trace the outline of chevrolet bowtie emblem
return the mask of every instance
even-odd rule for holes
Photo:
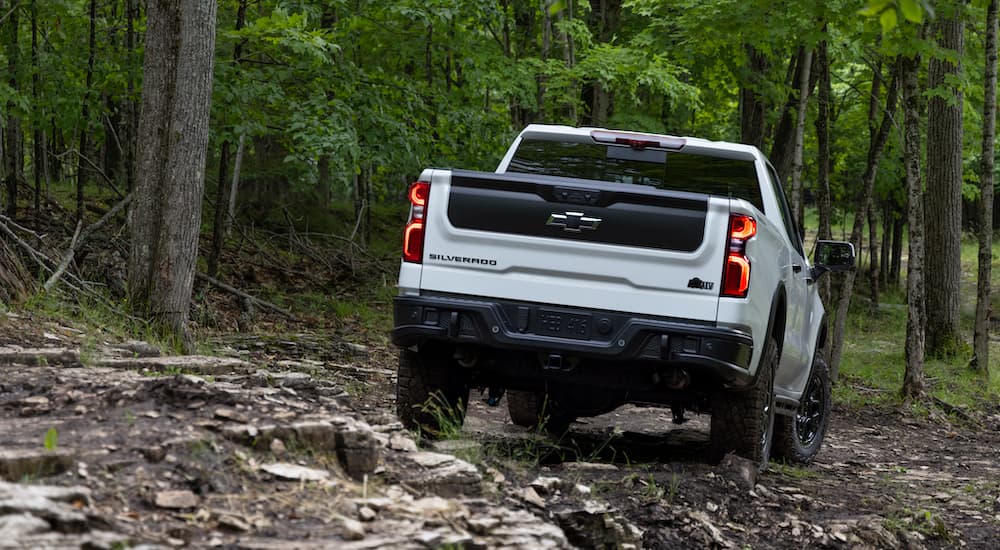
[[[583,230],[594,230],[598,227],[602,220],[599,218],[585,216],[583,212],[567,212],[563,213],[551,213],[546,223],[547,226],[560,227],[565,231],[572,232],[580,232]]]

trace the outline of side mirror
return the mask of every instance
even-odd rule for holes
[[[850,242],[842,241],[831,241],[821,240],[816,243],[811,278],[816,281],[824,272],[843,272],[851,270],[854,266],[855,262],[855,251],[854,247]]]

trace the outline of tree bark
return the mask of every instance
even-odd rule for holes
[[[881,220],[882,224],[882,238],[880,242],[880,250],[879,255],[881,260],[879,265],[878,276],[878,283],[880,287],[884,287],[888,285],[889,275],[889,268],[891,260],[892,236],[893,219],[895,214],[895,203],[894,199],[890,197],[883,200],[881,210],[882,216]]]
[[[90,22],[89,35],[88,63],[85,80],[85,91],[82,106],[77,165],[77,190],[76,218],[78,222],[82,220],[84,215],[84,190],[86,182],[85,157],[88,153],[89,143],[89,132],[90,104],[96,49],[96,0],[90,0],[89,17]]]
[[[575,45],[572,35],[567,32],[562,32],[564,61],[567,69],[572,69],[575,65]],[[571,125],[577,125],[579,118],[575,99],[570,99],[566,105],[568,108],[568,114]],[[566,19],[572,21],[573,17],[573,0],[567,0],[566,9],[558,11],[557,16],[560,22]]]
[[[621,14],[622,0],[590,0],[589,3],[591,8],[588,20],[588,24],[596,43],[610,43],[618,30]],[[596,126],[605,126],[613,111],[613,99],[612,94],[599,80],[591,83],[589,87],[590,102],[589,124]]]
[[[32,160],[32,167],[34,187],[34,211],[36,219],[40,217],[41,203],[42,177],[47,170],[41,167],[45,162],[45,156],[42,146],[42,132],[40,124],[42,117],[39,98],[39,69],[38,46],[38,28],[37,21],[38,17],[37,0],[31,0],[31,46],[32,76],[32,97],[33,101],[32,112],[32,143],[33,147]]]
[[[768,157],[782,182],[790,182],[796,133],[797,107],[800,97],[799,93],[804,56],[806,51],[801,45],[789,58],[784,85],[789,91],[785,102],[781,109],[781,115],[773,130]]]
[[[550,55],[553,29],[552,28],[552,16],[547,4],[547,0],[541,0],[540,6],[543,19],[542,24],[542,31],[540,57],[544,65]],[[540,71],[536,78],[536,102],[538,113],[538,119],[543,122],[547,121],[546,108],[547,76]]]
[[[900,282],[902,256],[903,234],[904,227],[906,223],[906,212],[899,211],[894,221],[892,232],[892,261],[888,280],[888,284],[895,288],[899,288]]]
[[[856,250],[860,251],[866,215],[871,201],[872,193],[880,159],[893,122],[893,118],[896,107],[899,83],[898,70],[895,74],[887,91],[886,104],[881,122],[877,127],[877,131],[873,134],[868,154],[865,172],[862,178],[861,188],[855,207],[853,225],[850,240]],[[851,270],[844,275],[836,311],[831,349],[831,376],[836,379],[842,354],[847,315],[852,295],[857,270]],[[873,90],[878,83],[873,82]]]
[[[139,113],[134,99],[135,95],[135,65],[134,58],[136,51],[136,37],[135,22],[139,16],[138,0],[126,0],[126,32],[125,43],[128,61],[127,82],[127,98],[125,102],[126,119],[125,144],[125,159],[126,187],[129,193],[134,189],[136,172],[135,166],[136,162],[136,137],[138,133],[138,123]]]
[[[229,181],[228,172],[231,144],[227,138],[221,145],[219,163],[213,229],[212,245],[207,260],[207,267],[208,275],[212,277],[217,276],[225,239],[228,233],[228,221],[226,217],[227,212],[231,215],[231,202],[232,186]],[[240,0],[237,10],[237,15],[235,25],[237,31],[241,30],[245,23],[247,0]],[[234,48],[233,56],[234,64],[238,65],[242,56],[243,42],[237,42]],[[242,146],[242,137],[240,147]]]
[[[18,187],[23,177],[23,135],[20,116],[14,98],[19,92],[19,85],[17,74],[19,62],[19,26],[18,7],[16,3],[10,10],[5,26],[7,31],[7,58],[8,82],[12,95],[6,106],[7,127],[5,132],[6,144],[4,151],[5,164],[6,210],[8,217],[14,218],[17,210]]]
[[[954,64],[940,57],[932,57],[929,61],[927,88],[945,93],[932,95],[928,102],[927,143],[927,190],[924,207],[926,212],[933,213],[933,230],[926,230],[926,277],[927,353],[934,356],[950,355],[956,353],[960,344],[959,323],[962,157],[963,122],[963,93],[961,88],[948,81],[961,75],[961,62]],[[933,27],[939,49],[956,53],[959,61],[964,52],[964,23],[958,9],[952,14],[939,13]]]
[[[139,165],[135,198],[130,209],[131,249],[129,264],[129,300],[134,310],[149,317],[179,340],[189,352],[193,346],[187,323],[195,272],[207,149],[215,38],[216,4],[215,0],[150,0],[147,4],[147,24],[143,87],[138,149]]]
[[[997,58],[998,0],[991,0],[987,9],[987,16],[985,52],[983,126],[982,141],[982,152],[980,160],[980,220],[977,232],[979,241],[978,260],[977,296],[974,335],[974,352],[972,367],[976,370],[986,373],[989,369],[989,324],[991,297],[991,279],[994,169],[997,85]]]
[[[924,203],[920,170],[921,150],[921,124],[919,111],[920,93],[918,85],[918,74],[921,64],[920,55],[910,58],[903,58],[901,64],[903,85],[904,125],[904,165],[906,177],[908,205],[907,219],[909,227],[907,277],[907,322],[905,348],[905,369],[902,393],[904,400],[921,396],[924,391],[924,379],[923,372],[925,345],[925,328],[926,320],[924,288]]]
[[[743,143],[762,148],[764,135],[766,103],[763,97],[757,90],[758,83],[764,79],[764,74],[768,67],[767,55],[749,44],[745,44],[744,48],[747,56],[746,74],[741,85],[739,96],[739,103],[741,139]]]
[[[804,138],[808,101],[811,90],[811,73],[812,51],[804,49],[800,57],[799,70],[800,77],[796,127],[794,139],[794,147],[792,156],[791,183],[791,205],[793,222],[801,234],[804,215],[804,207],[802,199],[802,182],[803,160]]]
[[[869,203],[868,210],[869,248],[869,277],[871,308],[877,310],[879,303],[879,273],[880,269],[879,252],[880,246],[878,238],[878,226],[875,206],[873,201]]]
[[[817,194],[819,225],[817,238],[827,240],[832,238],[831,219],[830,174],[831,161],[830,140],[830,120],[831,84],[829,68],[828,46],[826,41],[821,41],[818,46],[816,54],[818,75],[817,108],[816,128],[817,138]],[[830,277],[823,277],[820,282],[820,293],[823,303],[829,307],[830,303]]]
[[[227,215],[224,222],[224,237],[228,237],[232,224],[235,219],[235,212],[240,184],[242,162],[244,157],[245,147],[245,135],[241,133],[238,143],[234,166],[233,174],[229,189],[228,206]]]

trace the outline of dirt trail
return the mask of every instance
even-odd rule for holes
[[[721,547],[792,548],[811,546],[967,548],[996,548],[1000,537],[1000,414],[984,415],[980,427],[957,426],[940,417],[935,421],[916,420],[893,411],[837,409],[823,450],[811,468],[798,468],[775,464],[757,478],[753,491],[734,482],[730,470],[703,461],[708,451],[708,418],[696,417],[679,428],[671,425],[669,411],[626,407],[611,414],[577,423],[549,458],[554,463],[544,466],[542,471],[589,484],[644,531],[643,543],[651,547],[685,547],[685,541],[702,536],[702,543]],[[485,433],[505,431],[501,413],[475,406],[473,426]],[[615,465],[615,470],[567,469],[561,460],[582,460]]]
[[[994,548],[1000,538],[1000,410],[979,411],[972,422],[957,424],[942,416],[920,421],[891,411],[837,409],[825,447],[815,465],[806,469],[775,465],[752,481],[744,463],[730,456],[722,465],[707,463],[707,417],[696,417],[682,426],[671,425],[669,411],[629,407],[576,425],[558,442],[512,426],[503,406],[492,408],[474,398],[466,425],[456,440],[417,444],[395,420],[392,410],[394,351],[387,347],[350,345],[334,334],[227,337],[214,342],[223,359],[136,357],[152,351],[137,344],[86,344],[82,359],[79,350],[88,337],[68,327],[10,315],[0,322],[0,442],[0,526],[0,546],[72,546],[111,547],[125,543],[168,547],[301,548],[440,548],[569,548],[746,548]]]

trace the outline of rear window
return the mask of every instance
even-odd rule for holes
[[[699,193],[744,199],[763,211],[761,196],[753,161],[730,159],[651,149],[638,150],[623,146],[557,141],[524,139],[520,144],[508,168],[509,172],[530,173],[611,182],[652,186],[659,189]]]

